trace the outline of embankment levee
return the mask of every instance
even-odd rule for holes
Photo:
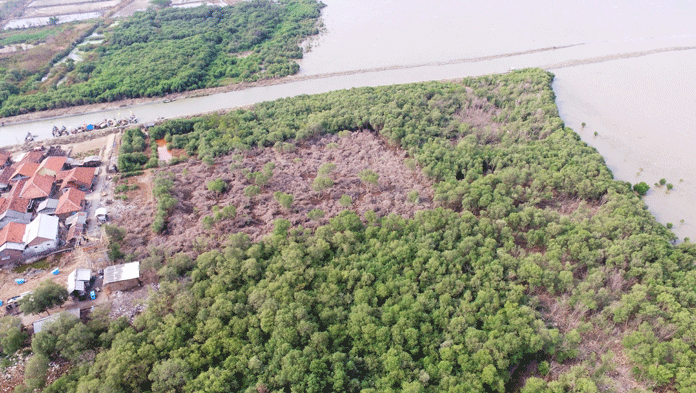
[[[120,132],[127,128],[125,125],[120,127],[115,127],[99,130],[85,132],[73,135],[37,140],[30,142],[26,142],[22,144],[18,144],[1,148],[3,150],[13,152],[30,150],[34,148],[42,146],[61,145],[74,144]]]

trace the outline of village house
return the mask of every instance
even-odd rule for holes
[[[19,164],[10,178],[10,182],[18,181],[23,179],[27,179],[33,176],[40,164],[31,162],[24,163]]]
[[[44,150],[33,150],[28,152],[24,153],[17,158],[18,166],[26,163],[33,163],[40,164],[44,157]]]
[[[56,181],[62,180],[60,189],[63,193],[69,188],[76,188],[85,192],[91,189],[94,176],[95,169],[86,167],[77,167],[67,171],[60,172],[56,178]]]
[[[24,249],[23,237],[25,232],[26,224],[11,222],[0,230],[0,268],[10,263],[13,263],[21,259]]]
[[[23,240],[26,246],[24,255],[29,256],[56,248],[58,245],[59,223],[58,217],[43,214],[39,214],[27,225]]]
[[[65,156],[49,156],[42,161],[36,172],[38,174],[48,176],[56,176],[59,172],[63,170],[66,163],[67,157]]]
[[[91,279],[91,269],[78,268],[72,272],[68,275],[67,282],[67,288],[68,294],[72,294],[77,291],[79,295],[84,294],[85,289],[90,281]]]
[[[0,229],[4,228],[8,223],[13,222],[27,224],[31,221],[32,214],[27,211],[29,206],[30,200],[10,195],[8,198],[0,198]]]
[[[134,287],[140,285],[139,274],[139,262],[131,262],[131,263],[109,266],[104,270],[104,287],[112,291],[123,291]]]
[[[10,180],[12,175],[16,169],[17,168],[11,167],[13,166],[8,166],[1,169],[0,170],[0,192],[4,192],[8,190],[10,187]]]
[[[50,214],[54,213],[58,204],[58,199],[50,198],[49,198],[39,203],[35,210],[36,213]]]
[[[20,193],[20,197],[34,201],[37,206],[39,202],[51,196],[53,192],[54,177],[45,175],[34,174],[25,184]]]
[[[69,227],[75,224],[86,225],[87,213],[83,211],[82,211],[68,217],[65,221],[65,225]]]
[[[69,227],[66,238],[66,242],[69,244],[81,244],[82,235],[84,232],[84,224],[79,222],[74,222],[73,224],[69,225]]]
[[[82,165],[80,166],[89,167],[97,167],[101,165],[101,158],[98,156],[88,156],[82,160]]]
[[[85,193],[75,188],[69,188],[59,199],[55,212],[53,214],[61,219],[65,219],[75,213],[83,210],[85,199]]]

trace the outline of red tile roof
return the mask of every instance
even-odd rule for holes
[[[56,215],[80,211],[82,210],[82,202],[84,199],[86,194],[78,189],[70,188],[59,198],[55,213]]]
[[[10,179],[15,178],[16,175],[20,175],[25,177],[29,177],[33,176],[37,169],[38,169],[39,165],[38,163],[29,162],[20,164],[12,175]]]
[[[10,179],[16,168],[12,166],[8,166],[0,170],[0,184],[9,184]]]
[[[14,222],[9,222],[0,232],[0,246],[8,242],[17,243],[23,243],[23,238],[25,231],[26,225]]]
[[[27,183],[29,179],[25,178],[15,182],[12,184],[12,188],[9,194],[9,197],[19,197],[22,190],[25,184]]]
[[[84,225],[80,223],[76,223],[70,227],[68,231],[66,240],[69,241],[76,238],[83,233],[84,229]]]
[[[68,171],[64,171],[60,172],[61,175],[56,178],[63,178],[63,182],[60,189],[63,189],[69,186],[69,182],[79,186],[89,187],[91,184],[94,177],[95,168],[87,167],[77,167]],[[62,174],[63,172],[69,172],[63,176]]]
[[[42,161],[44,153],[43,151],[37,151],[33,150],[25,154],[21,161],[20,160],[19,164],[30,163],[39,163]]]
[[[8,200],[7,205],[7,209],[22,213],[26,213],[29,206],[29,199],[17,197],[13,197]]]
[[[46,198],[50,196],[54,180],[54,176],[45,176],[36,174],[25,184],[20,194],[22,198],[32,199],[41,198]]]
[[[47,175],[46,174],[54,175],[61,171],[67,159],[67,156],[50,156],[43,160],[38,169],[37,172],[41,173],[42,171],[44,168],[50,172],[41,174]]]
[[[0,166],[4,165],[9,159],[10,158],[10,154],[4,151],[0,151]]]

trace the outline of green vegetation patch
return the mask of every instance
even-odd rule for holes
[[[50,268],[50,264],[48,262],[46,258],[44,258],[30,264],[25,264],[18,266],[12,270],[15,273],[23,273],[28,270],[31,269],[46,269]]]
[[[58,25],[56,26],[48,26],[30,29],[14,30],[4,30],[0,35],[0,45],[11,45],[23,43],[36,45],[40,43],[45,42],[48,37],[60,34],[67,26]]]
[[[316,25],[322,4],[313,0],[285,0],[279,1],[255,0],[224,7],[168,8],[137,13],[107,30],[105,43],[87,50],[86,60],[64,71],[64,82],[58,86],[58,78],[40,86],[32,85],[32,89],[7,89],[8,95],[0,101],[0,116],[10,116],[26,112],[76,105],[112,101],[129,98],[156,96],[231,83],[281,77],[296,73],[300,67],[294,60],[303,57],[299,44],[303,39],[318,32]]]
[[[201,250],[194,265],[187,262],[165,274],[144,313],[130,326],[119,320],[93,346],[97,357],[55,382],[65,392],[117,391],[372,392],[406,391],[421,392],[510,392],[619,391],[632,382],[662,390],[690,391],[696,389],[692,322],[696,316],[696,247],[690,243],[673,245],[674,235],[656,222],[629,183],[614,181],[601,156],[562,123],[554,105],[550,74],[539,70],[523,70],[504,75],[467,79],[459,83],[431,83],[360,89],[276,101],[226,115],[199,118],[188,132],[174,135],[171,140],[202,158],[345,130],[369,129],[406,152],[433,181],[439,208],[417,213],[413,219],[345,211],[312,232],[280,219],[265,240],[253,244],[245,233],[231,234],[220,248]],[[166,179],[157,185],[160,200],[172,199]],[[632,371],[618,370],[614,357],[629,357]],[[468,114],[490,116],[488,125],[473,122]],[[291,194],[275,194],[279,204],[292,205]]]

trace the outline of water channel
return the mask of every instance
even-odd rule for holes
[[[598,149],[617,178],[634,183],[645,180],[651,186],[662,178],[675,185],[671,192],[653,186],[645,198],[651,212],[663,223],[672,222],[676,236],[696,238],[696,208],[692,202],[696,196],[696,165],[691,152],[696,148],[696,111],[692,108],[696,97],[696,75],[691,69],[696,62],[696,3],[683,0],[590,1],[542,0],[515,3],[501,0],[440,0],[436,2],[420,0],[323,0],[327,5],[323,12],[325,31],[320,37],[309,42],[310,50],[300,62],[300,73],[286,83],[164,103],[160,102],[96,113],[4,127],[1,131],[0,145],[16,144],[29,132],[48,138],[52,124],[70,127],[114,117],[126,117],[132,112],[143,122],[236,107],[279,98],[349,88],[446,79],[505,72],[512,68],[540,67],[556,73],[554,87],[561,116],[567,124],[578,132],[584,141]]]

